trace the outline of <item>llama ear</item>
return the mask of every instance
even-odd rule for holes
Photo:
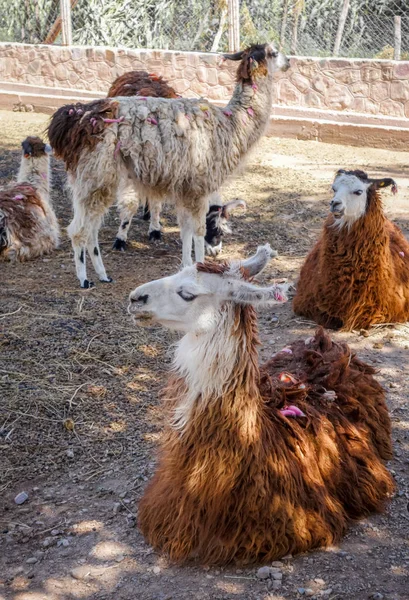
[[[346,172],[346,170],[344,169],[339,169],[338,171],[337,169],[336,176],[342,175],[340,174],[345,174]]]
[[[252,277],[256,275],[262,271],[267,264],[271,258],[277,256],[278,254],[274,249],[273,251],[268,243],[263,246],[259,246],[256,252],[253,256],[246,260],[240,262],[240,266],[244,269],[246,277]]]
[[[233,54],[224,54],[222,55],[224,59],[232,60],[234,61],[238,61],[242,59],[243,58],[244,50],[243,50]]]
[[[244,282],[237,282],[233,289],[229,291],[227,299],[239,304],[250,304],[256,306],[268,304],[287,302],[287,298],[288,284],[280,285],[276,284],[270,287],[264,288],[260,288],[250,283]]]
[[[371,180],[371,185],[372,185],[377,189],[392,186],[392,193],[396,194],[398,190],[396,182],[391,178],[385,178],[381,179],[375,179]]]

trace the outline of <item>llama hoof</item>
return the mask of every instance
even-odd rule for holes
[[[101,279],[99,280],[103,283],[112,283],[114,280],[110,277],[105,278],[107,279]]]
[[[94,287],[94,283],[93,282],[86,279],[85,279],[81,286],[84,289],[89,289]]]
[[[122,252],[125,251],[126,247],[126,241],[118,238],[116,238],[113,244],[112,248],[115,250],[122,251]]]
[[[159,230],[152,230],[149,234],[149,241],[160,241],[162,237],[161,231]]]

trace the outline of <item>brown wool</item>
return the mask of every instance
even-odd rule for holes
[[[137,95],[144,97],[173,98],[177,98],[178,96],[175,90],[160,76],[149,74],[145,71],[130,71],[115,79],[110,88],[108,93],[108,97],[128,96],[128,97]]]

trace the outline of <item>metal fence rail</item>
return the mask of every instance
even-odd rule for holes
[[[199,51],[225,51],[242,47],[251,42],[273,40],[289,53],[307,56],[337,56],[345,57],[398,59],[409,60],[409,0],[403,0],[11,0],[0,0],[0,41],[89,45]]]

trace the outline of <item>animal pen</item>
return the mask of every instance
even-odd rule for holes
[[[136,327],[127,311],[130,291],[179,272],[182,250],[175,210],[165,203],[160,215],[161,239],[151,239],[141,209],[134,217],[124,253],[111,247],[122,225],[114,206],[107,214],[100,235],[101,255],[113,282],[83,290],[77,286],[67,228],[73,216],[64,163],[51,156],[51,199],[61,232],[59,248],[28,262],[0,262],[0,542],[0,600],[192,600],[327,600],[407,600],[409,572],[409,436],[408,369],[409,331],[407,323],[384,323],[371,328],[329,332],[333,346],[321,334],[314,340],[316,323],[293,313],[291,301],[257,308],[260,344],[254,335],[251,353],[243,354],[249,368],[265,363],[277,365],[282,387],[294,388],[277,418],[288,439],[298,427],[300,434],[276,470],[303,460],[305,414],[320,436],[314,451],[324,461],[331,434],[320,430],[320,414],[306,402],[296,358],[325,350],[344,357],[346,368],[367,364],[365,376],[376,379],[374,399],[383,386],[392,430],[393,457],[388,463],[388,493],[395,488],[384,512],[351,523],[347,534],[328,548],[257,564],[211,565],[194,560],[181,566],[153,547],[173,546],[151,502],[140,503],[146,488],[160,502],[149,482],[170,455],[165,453],[158,464],[158,448],[185,443],[180,429],[170,431],[174,388],[180,393],[180,380],[173,379],[166,391],[169,405],[163,406],[160,399],[170,374],[175,346],[180,349],[180,334],[151,325],[149,329]],[[250,285],[252,292],[281,285],[292,298],[303,263],[319,238],[330,211],[334,175],[340,169],[365,171],[372,178],[396,181],[399,193],[382,192],[383,212],[409,238],[409,187],[407,143],[409,124],[409,10],[405,1],[327,0],[234,0],[104,0],[0,0],[0,186],[12,190],[22,158],[21,142],[30,136],[44,139],[51,116],[64,105],[104,100],[115,78],[133,70],[163,77],[177,94],[223,111],[234,90],[237,66],[220,56],[256,42],[273,41],[292,57],[290,70],[276,74],[268,130],[241,167],[220,187],[220,202],[247,205],[230,216],[231,233],[224,237],[221,252],[204,271],[222,279],[226,261],[249,260],[258,247],[269,243],[278,253]],[[181,500],[197,519],[197,503],[190,494],[204,486],[196,447],[188,448],[179,475],[190,474],[182,490],[169,488],[169,512]],[[226,454],[224,481],[232,481],[237,466],[231,449],[217,444],[217,432],[209,441],[209,464],[215,465],[210,479],[221,481],[217,469]],[[244,500],[238,485],[223,506],[224,525],[209,528],[215,540],[228,529],[230,545],[236,542],[228,515],[239,515],[237,499]],[[215,365],[224,372],[224,358],[232,356],[232,343],[222,341],[223,319],[217,329],[218,350]],[[294,518],[307,541],[312,509],[305,497]],[[188,317],[198,291],[194,287],[174,290]],[[232,336],[238,345],[249,322],[254,325],[253,309],[245,308]],[[324,397],[328,412],[336,414],[337,393],[316,387],[315,403]],[[235,438],[242,452],[254,417],[250,409]],[[192,522],[182,510],[169,527],[183,537]],[[240,534],[251,532],[263,511],[240,520]],[[190,542],[205,548],[204,528],[200,538],[179,546],[181,557]],[[349,430],[344,433],[351,453],[358,442]],[[253,498],[262,496],[259,478],[248,494]],[[271,375],[263,374],[263,391],[273,389]],[[234,387],[241,383],[240,365],[234,363]],[[143,308],[149,305],[146,290],[135,298]],[[363,416],[356,404],[348,418],[358,421]],[[407,259],[403,247],[398,246],[398,261]],[[182,355],[189,366],[194,349]],[[375,478],[385,468],[373,463]],[[147,540],[139,529],[141,511]],[[281,497],[290,499],[289,486]],[[161,495],[163,514],[168,505]],[[223,282],[214,289],[222,294]]]

